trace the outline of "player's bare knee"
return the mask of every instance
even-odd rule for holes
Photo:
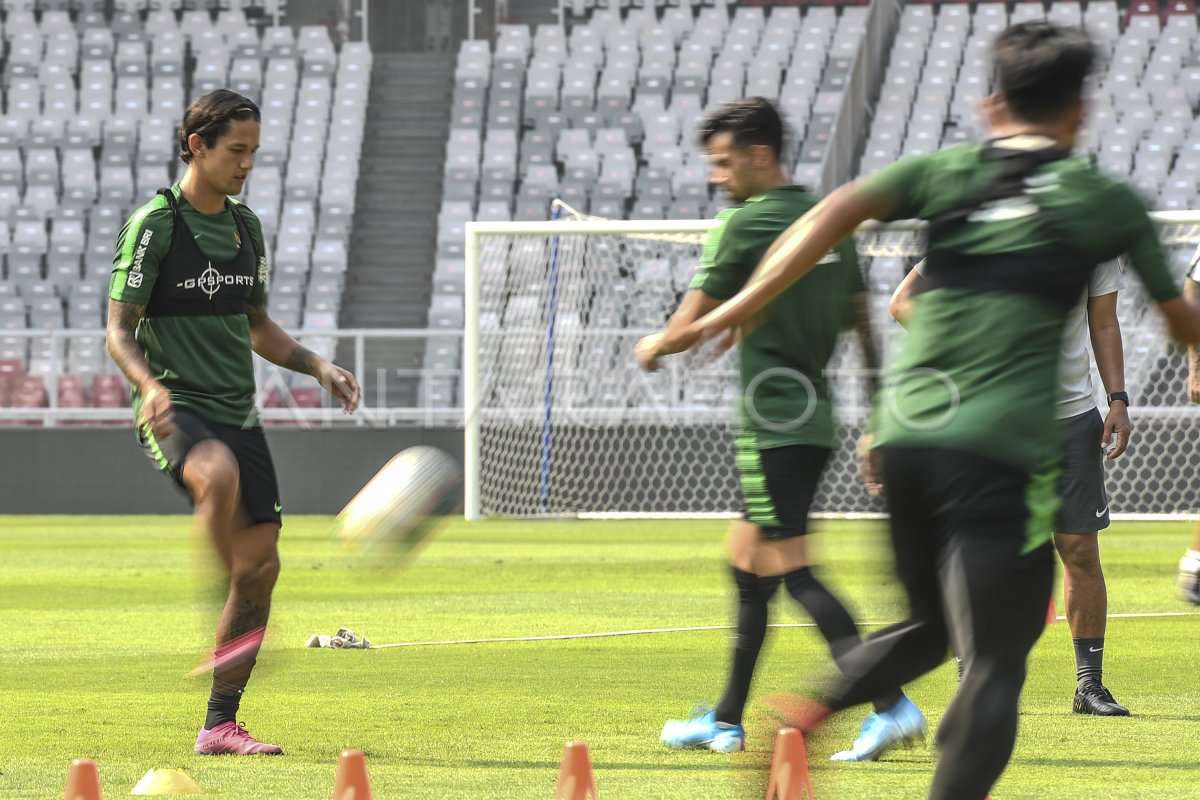
[[[228,446],[215,440],[207,440],[195,446],[188,454],[184,469],[184,479],[197,503],[212,500],[228,500],[236,496],[240,488],[240,471],[236,458]]]
[[[281,570],[281,564],[278,555],[274,554],[261,564],[258,571],[260,583],[269,590],[273,588],[277,581]]]
[[[231,577],[235,589],[241,596],[258,596],[269,595],[277,581],[281,569],[280,561],[277,554],[271,554],[256,562],[249,563],[236,566]]]
[[[1100,573],[1099,549],[1095,535],[1079,534],[1057,534],[1055,538],[1055,544],[1065,568],[1074,573]]]

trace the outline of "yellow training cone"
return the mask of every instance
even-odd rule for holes
[[[151,769],[138,783],[131,792],[135,795],[196,795],[203,794],[201,787],[182,771],[174,769]]]

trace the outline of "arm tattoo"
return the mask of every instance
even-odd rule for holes
[[[109,309],[110,321],[110,326],[114,325],[122,331],[127,331],[131,336],[135,331],[138,323],[144,315],[146,306],[111,300]]]
[[[316,359],[315,354],[310,350],[299,344],[298,343],[288,356],[283,366],[288,369],[297,372],[311,375],[315,367]]]
[[[248,305],[246,312],[255,342],[254,350],[271,362],[290,370],[304,374],[313,375],[321,361],[312,351],[297,343],[275,323],[270,319],[264,305]],[[290,344],[291,348],[285,357],[281,355]]]
[[[132,384],[139,387],[149,376],[149,368],[144,355],[135,335],[137,326],[145,311],[146,306],[110,300],[108,313],[107,336],[107,348],[112,358]]]

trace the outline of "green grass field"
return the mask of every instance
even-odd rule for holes
[[[283,758],[201,758],[190,754],[201,721],[208,681],[186,677],[208,644],[218,605],[213,585],[197,568],[188,519],[180,517],[0,517],[0,615],[5,623],[0,658],[0,798],[61,798],[68,761],[81,755],[98,759],[106,797],[123,797],[150,767],[183,768],[214,798],[329,798],[338,750],[351,746],[366,751],[376,798],[552,798],[563,743],[582,738],[590,747],[602,798],[762,798],[772,733],[762,722],[750,725],[750,752],[736,756],[667,751],[656,740],[663,722],[720,693],[731,632],[718,630],[570,640],[425,646],[366,651],[304,649],[307,636],[349,626],[378,644],[729,624],[733,597],[722,561],[722,522],[452,522],[410,569],[385,574],[346,567],[333,558],[327,518],[288,518],[281,547],[284,563],[268,640],[241,710],[253,733],[286,748]],[[1200,690],[1199,618],[1193,615],[1111,619],[1108,631],[1106,682],[1136,716],[1128,719],[1079,718],[1070,712],[1075,670],[1066,622],[1050,627],[1033,654],[1016,755],[993,795],[998,800],[1076,798],[1188,798],[1197,797]],[[1118,523],[1102,538],[1112,613],[1191,611],[1173,597],[1174,569],[1192,525]],[[816,798],[921,798],[928,786],[935,755],[931,746],[895,753],[879,764],[831,765],[826,758],[852,740],[865,709],[843,714],[809,745]],[[900,608],[880,523],[826,523],[816,537],[830,582],[866,621],[897,620]],[[821,641],[811,628],[782,628],[770,637],[754,693],[814,685],[830,667]],[[936,725],[956,682],[949,663],[910,688],[913,697]],[[773,622],[806,622],[779,593]]]

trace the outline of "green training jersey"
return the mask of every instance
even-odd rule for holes
[[[849,323],[852,294],[865,291],[853,240],[848,239],[828,254],[815,268],[795,283],[755,319],[740,344],[741,391],[737,405],[739,424],[754,435],[759,450],[800,443],[833,448],[835,441],[832,405],[824,370],[832,354],[840,331]],[[782,186],[768,190],[720,213],[717,218],[721,224],[708,234],[691,288],[718,300],[727,300],[741,290],[775,240],[797,219],[815,205],[818,199],[797,186]]]
[[[178,217],[162,193],[137,210],[127,221],[118,240],[110,289],[111,299],[147,307],[135,333],[153,376],[169,390],[173,404],[187,407],[216,422],[233,425],[260,424],[254,404],[255,386],[247,306],[264,306],[267,265],[261,222],[248,207],[230,198],[222,212],[214,215],[202,214],[190,205],[176,184],[171,190],[178,207]],[[132,397],[135,419],[142,400],[135,386]]]
[[[1034,474],[1052,472],[1059,455],[1055,409],[1057,373],[1065,323],[1096,266],[1123,254],[1156,302],[1175,298],[1180,292],[1171,275],[1155,229],[1141,201],[1124,183],[1110,178],[1041,137],[1016,137],[985,144],[951,147],[930,155],[901,160],[869,179],[869,187],[890,199],[891,219],[919,218],[930,221],[925,277],[929,290],[914,298],[909,332],[893,362],[874,414],[875,441],[880,445],[945,447],[973,452]]]

